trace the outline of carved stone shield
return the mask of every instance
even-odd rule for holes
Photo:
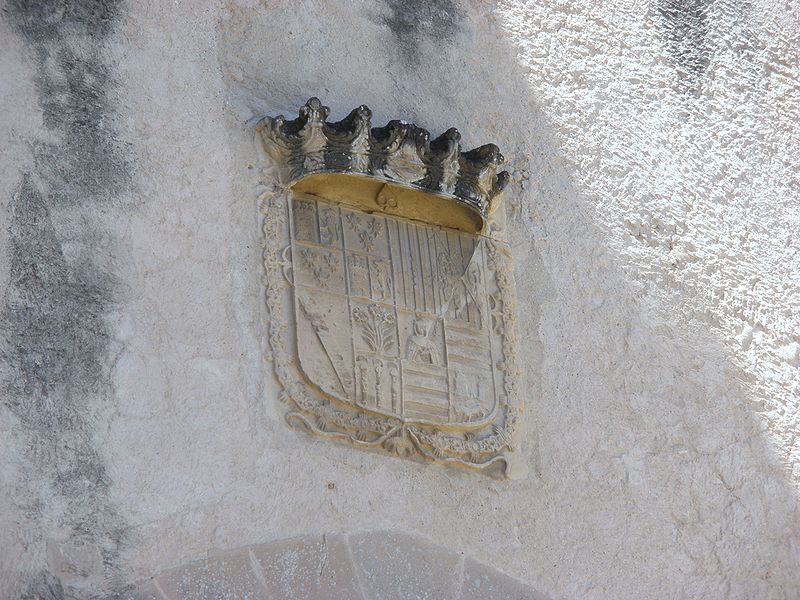
[[[496,364],[502,353],[501,293],[487,266],[486,241],[479,236],[382,214],[367,213],[313,199],[295,197],[291,204],[291,249],[298,356],[306,379],[336,400],[411,423],[456,426],[473,426],[491,421],[498,406],[498,388],[502,390],[502,377],[497,378]]]
[[[312,98],[295,121],[267,118],[261,133],[271,152],[261,204],[264,215],[266,290],[270,316],[269,337],[276,374],[284,390],[282,398],[290,407],[285,417],[291,425],[364,448],[380,448],[397,455],[476,468],[491,474],[508,475],[522,406],[519,398],[514,304],[510,252],[503,241],[500,224],[490,216],[489,203],[505,179],[493,173],[500,156],[494,146],[460,154],[455,129],[430,143],[426,132],[405,124],[370,130],[363,123],[370,111],[362,106],[340,123],[326,124],[327,109]]]

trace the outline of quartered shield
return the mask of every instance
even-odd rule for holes
[[[299,365],[307,381],[333,400],[409,423],[440,426],[479,427],[493,420],[503,389],[502,369],[495,368],[502,357],[502,297],[487,261],[487,242],[482,236],[405,219],[384,213],[370,213],[296,193],[290,203],[291,259]]]

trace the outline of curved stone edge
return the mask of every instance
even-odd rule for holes
[[[307,535],[224,551],[210,551],[206,557],[166,571],[137,585],[130,593],[119,596],[124,600],[205,600],[209,598],[224,600],[306,600],[351,599],[356,600],[424,598],[471,600],[498,598],[505,600],[546,600],[545,596],[521,581],[461,553],[432,543],[421,537],[401,532],[381,530],[344,534]]]

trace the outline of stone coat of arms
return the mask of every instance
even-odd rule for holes
[[[523,410],[518,397],[514,298],[509,251],[490,215],[508,176],[495,170],[503,158],[494,144],[461,153],[455,128],[432,141],[426,130],[395,120],[383,128],[371,128],[369,109],[362,105],[340,122],[327,123],[329,109],[312,97],[295,120],[264,118],[257,129],[267,156],[263,196],[267,306],[270,314],[269,337],[276,374],[284,390],[281,398],[288,405],[287,422],[312,433],[399,455],[478,469],[497,476],[508,475],[515,448],[514,435]]]

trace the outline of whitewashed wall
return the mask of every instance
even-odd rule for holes
[[[303,534],[390,529],[421,535],[525,580],[553,598],[799,598],[800,561],[800,8],[794,3],[706,0],[506,2],[439,0],[211,2],[8,0],[0,21],[0,216],[1,364],[0,446],[0,599],[103,596],[208,553]],[[524,448],[529,474],[511,483],[367,453],[299,435],[284,424],[266,349],[253,120],[265,114],[290,114],[315,94],[340,118],[362,102],[372,107],[374,124],[402,117],[437,133],[458,126],[464,147],[498,142],[515,177],[506,197],[515,259],[528,394]]]

